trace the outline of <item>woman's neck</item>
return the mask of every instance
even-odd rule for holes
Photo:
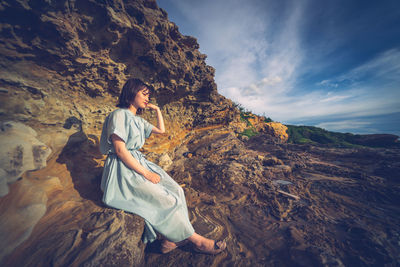
[[[137,112],[137,108],[131,104],[128,109],[129,109],[135,116]]]

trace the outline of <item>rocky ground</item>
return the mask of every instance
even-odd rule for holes
[[[158,254],[155,248],[146,253],[146,264],[153,266],[166,264],[192,266],[394,266],[399,265],[399,236],[400,208],[398,204],[400,199],[399,186],[400,154],[398,149],[343,149],[301,145],[279,144],[269,135],[260,135],[244,142],[240,141],[236,136],[219,129],[208,132],[203,132],[176,151],[170,173],[184,186],[194,226],[201,233],[213,238],[225,238],[228,243],[227,251],[215,257],[193,254],[189,246],[177,250],[166,256]]]
[[[240,110],[228,99],[218,94],[212,67],[207,66],[195,38],[181,35],[176,25],[168,20],[167,14],[152,0],[108,1],[79,0],[75,1],[0,1],[0,145],[0,265],[5,266],[308,266],[352,266],[375,265],[395,266],[400,264],[399,214],[399,148],[331,148],[322,146],[287,144],[286,126],[274,122],[266,123],[265,118],[247,114],[244,121]],[[152,102],[160,106],[165,118],[167,133],[147,140],[143,152],[170,173],[185,190],[191,218],[196,230],[210,238],[227,239],[228,249],[218,256],[195,254],[188,245],[165,255],[158,254],[157,242],[146,247],[140,240],[144,225],[141,217],[105,207],[101,202],[99,183],[105,158],[98,150],[100,132],[105,116],[113,109],[121,86],[129,76],[140,78],[155,86]],[[155,115],[145,111],[144,118],[155,124]],[[250,138],[244,135],[245,131],[257,135]]]
[[[400,167],[400,151],[396,149],[365,148],[349,149],[287,144],[268,134],[261,134],[248,140],[239,137],[228,127],[199,128],[188,133],[180,144],[172,152],[161,154],[152,151],[148,144],[144,149],[149,158],[163,166],[185,190],[192,223],[198,232],[211,238],[227,240],[228,249],[220,255],[212,256],[194,253],[189,244],[166,255],[160,254],[158,241],[145,247],[140,240],[143,222],[139,217],[104,207],[101,202],[101,193],[99,189],[102,156],[98,152],[98,144],[96,139],[82,137],[68,143],[59,157],[49,160],[47,168],[28,173],[11,186],[10,193],[2,199],[2,206],[11,205],[7,200],[16,195],[27,185],[34,189],[37,184],[47,183],[47,210],[27,240],[15,249],[3,262],[8,266],[80,266],[130,266],[134,265],[155,266],[395,266],[400,262],[399,254],[400,186],[398,178]],[[51,177],[59,177],[53,183]]]

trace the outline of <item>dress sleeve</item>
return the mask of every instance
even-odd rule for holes
[[[127,139],[127,130],[125,126],[126,116],[127,115],[123,112],[115,112],[111,114],[110,115],[107,125],[107,142],[112,145],[111,136],[112,134],[116,134],[118,136],[126,143]]]
[[[152,132],[152,130],[154,126],[148,122],[144,119],[143,118],[144,128],[145,138],[149,138]]]

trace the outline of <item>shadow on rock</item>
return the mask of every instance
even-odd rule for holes
[[[74,184],[74,188],[78,191],[82,198],[90,200],[98,205],[103,206],[101,201],[102,193],[100,189],[100,185],[103,168],[95,159],[100,160],[103,158],[98,148],[99,146],[99,140],[97,136],[93,135],[86,135],[82,130],[70,136],[70,137],[57,160],[58,163],[65,163],[71,175]]]

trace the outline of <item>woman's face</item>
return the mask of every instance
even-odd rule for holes
[[[132,104],[137,108],[142,108],[142,109],[146,108],[146,107],[149,102],[149,95],[150,93],[148,89],[147,88],[143,88],[145,89],[140,90],[136,95],[133,103]]]

